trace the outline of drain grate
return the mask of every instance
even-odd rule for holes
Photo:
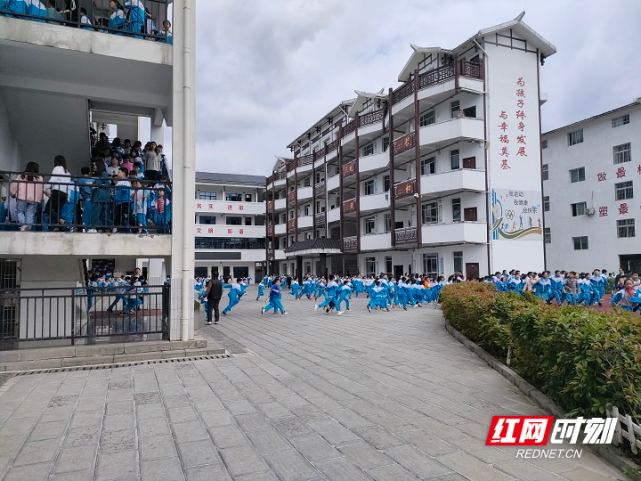
[[[228,354],[221,354],[219,355],[208,355],[179,358],[137,361],[84,366],[44,369],[38,370],[14,372],[9,374],[16,376],[24,376],[37,374],[82,371],[86,371],[110,369],[115,368],[136,366],[140,365],[182,363],[192,361],[227,359],[235,356]]]

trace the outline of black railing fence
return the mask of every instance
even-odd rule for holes
[[[110,0],[54,0],[52,6],[48,0],[0,0],[0,15],[28,20],[62,25],[89,30],[163,42],[171,44],[172,30],[163,28],[163,22],[171,17],[170,4],[174,4],[169,0],[123,0],[119,2],[123,7],[121,15],[110,8]]]
[[[90,232],[157,234],[171,234],[171,183],[162,180],[105,178],[77,177],[72,176],[57,180],[53,183],[44,181],[42,176],[36,177],[32,174],[0,171],[0,230]]]
[[[63,345],[93,344],[101,341],[120,342],[169,339],[170,285],[163,286],[87,288],[7,289],[0,290],[0,350],[15,349],[19,347],[42,347],[50,344]]]

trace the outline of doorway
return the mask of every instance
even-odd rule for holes
[[[641,255],[620,255],[620,268],[624,269],[625,273],[641,273]]]
[[[403,266],[401,265],[395,265],[394,268],[394,277],[398,280],[403,274]]]
[[[463,168],[466,169],[476,169],[476,158],[474,157],[470,157],[468,158],[464,158],[463,161]]]
[[[466,280],[475,280],[479,278],[479,263],[466,263],[465,266],[466,275]]]
[[[475,207],[473,208],[465,208],[464,211],[464,221],[469,222],[476,222],[477,220],[477,208]]]

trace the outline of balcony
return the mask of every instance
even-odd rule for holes
[[[416,138],[415,131],[411,133],[406,135],[395,140],[392,145],[392,155],[396,156],[415,147],[416,143]]]
[[[359,173],[374,173],[388,169],[389,163],[389,150],[387,151],[359,158]]]
[[[301,188],[298,189],[298,199],[300,200],[305,199],[309,199],[313,197],[313,189],[310,185],[309,187],[305,187]]]
[[[406,228],[395,229],[394,233],[395,237],[395,241],[396,245],[409,244],[417,242],[417,235],[418,231],[416,227],[408,227]]]
[[[247,202],[225,201],[213,201],[197,199],[195,201],[195,209],[196,213],[201,214],[209,213],[228,214],[259,215],[264,215],[266,206],[264,202]],[[269,204],[274,204],[271,202],[267,204],[267,209],[269,209]]]
[[[267,237],[272,237],[274,234],[274,226],[272,225],[268,225],[266,229],[266,233]]]
[[[357,128],[357,119],[355,119],[343,126],[342,132],[341,145],[345,145],[355,139],[355,132]]]
[[[440,174],[435,174],[421,177],[421,193],[424,197],[439,197],[452,194],[459,192],[485,192],[485,171],[466,169],[460,169]]]
[[[487,244],[487,226],[485,223],[469,222],[458,222],[460,223],[425,225],[422,228],[422,245],[453,245],[470,243],[473,244]]]
[[[287,205],[287,200],[285,199],[276,199],[274,202],[274,207],[276,211],[281,211],[285,209]]]
[[[356,208],[357,204],[356,199],[352,199],[342,203],[342,213],[344,214],[348,214],[356,212]]]
[[[327,186],[327,191],[331,192],[332,191],[338,189],[340,185],[340,179],[338,175],[334,175],[336,176],[329,177],[326,184]]]
[[[369,251],[384,250],[388,250],[392,248],[391,239],[391,233],[387,233],[377,234],[370,234],[362,236],[360,240],[361,244],[361,251]]]
[[[312,228],[313,226],[314,217],[310,215],[306,215],[308,216],[302,216],[298,217],[297,221],[297,225],[299,229],[301,229]]]
[[[327,222],[329,223],[336,222],[340,221],[340,217],[341,213],[339,208],[334,208],[336,209],[329,210],[327,213]]]
[[[266,235],[266,226],[255,226],[233,225],[210,225],[196,224],[195,231],[195,235],[198,237],[216,237],[253,238],[264,238]]]
[[[325,151],[325,160],[327,161],[331,160],[337,156],[338,152],[338,147],[339,143],[338,139],[337,139],[327,145]]]
[[[343,251],[356,251],[357,249],[358,244],[357,237],[355,236],[350,236],[352,237],[347,237],[343,238]]]
[[[287,172],[276,172],[271,175],[273,176],[268,177],[266,181],[267,185],[267,188],[275,187],[285,185],[286,173]]]
[[[280,249],[276,249],[275,251],[274,249],[274,260],[285,260],[286,258],[286,256],[284,250]]]
[[[390,204],[389,193],[380,193],[382,194],[367,195],[361,196],[359,200],[360,208],[361,212],[369,211],[384,210],[389,208]]]
[[[274,235],[279,236],[277,235],[282,235],[286,234],[286,224],[284,223],[279,223],[281,224],[276,224],[274,227]]]
[[[319,213],[315,214],[315,222],[317,226],[318,227],[324,227],[326,220],[326,213],[324,212]]]
[[[298,160],[297,165],[297,169],[299,172],[304,171],[310,170],[313,166],[315,155],[316,154],[311,154],[304,156],[297,159]]]
[[[274,203],[273,201],[269,201],[268,203],[267,201],[266,210],[269,215],[270,214],[274,212]]]
[[[421,146],[427,146],[447,143],[451,143],[462,140],[475,140],[479,142],[483,142],[485,138],[484,128],[485,128],[483,119],[473,118],[467,118],[457,118],[434,124],[423,127],[419,130]]]
[[[358,136],[366,138],[373,138],[375,134],[382,130],[383,124],[384,112],[382,109],[365,114],[361,116],[357,117],[358,123]]]
[[[326,191],[326,185],[325,181],[318,182],[320,183],[315,184],[315,196],[317,196],[324,195]]]
[[[416,179],[412,179],[407,181],[399,183],[394,186],[394,193],[395,199],[400,199],[408,197],[413,195],[417,192],[416,183]]]
[[[356,173],[356,161],[354,160],[343,165],[341,169],[342,174],[343,178],[347,177]]]
[[[287,230],[295,230],[297,227],[297,219],[295,218],[287,221]]]
[[[292,191],[287,193],[287,194],[286,198],[288,203],[292,203],[296,202],[297,198],[297,190],[295,189]]]

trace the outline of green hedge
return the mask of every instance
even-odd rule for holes
[[[445,317],[457,330],[495,356],[505,359],[508,347],[512,347],[512,368],[554,400],[570,415],[603,416],[607,406],[616,406],[622,411],[641,421],[641,317],[625,311],[604,313],[580,306],[548,306],[531,294],[524,295],[508,292],[498,292],[490,283],[461,283],[446,286],[441,293],[442,309]]]

